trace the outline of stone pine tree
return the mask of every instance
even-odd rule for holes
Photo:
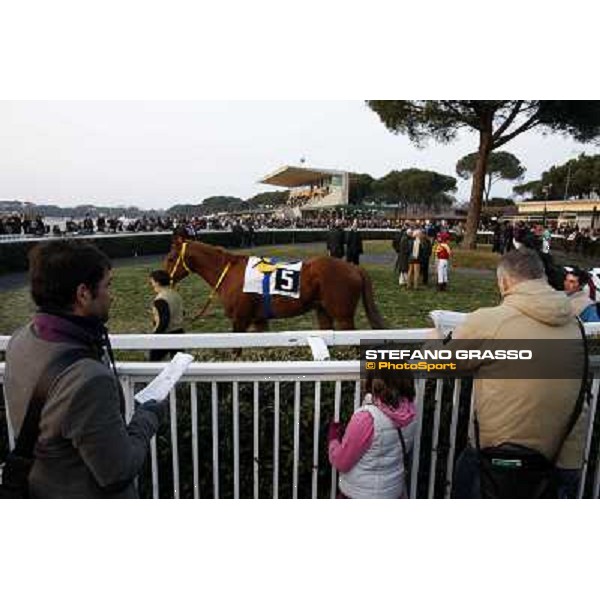
[[[488,161],[491,153],[525,132],[534,129],[549,133],[554,132],[568,135],[581,142],[598,139],[600,135],[600,101],[495,100],[433,101],[371,100],[366,103],[379,117],[388,129],[397,134],[406,134],[416,145],[422,145],[429,139],[448,144],[463,130],[475,132],[478,136],[477,158],[473,175],[468,216],[463,245],[468,248],[474,248],[484,192]]]
[[[489,201],[490,194],[493,184],[500,180],[507,180],[514,181],[522,179],[526,170],[517,157],[509,152],[500,151],[490,153],[488,160],[486,171],[486,181],[484,191],[485,203]],[[477,163],[478,153],[472,153],[463,157],[457,162],[456,171],[459,176],[464,179],[469,179],[473,176]]]
[[[456,178],[432,171],[411,168],[400,171],[392,171],[380,179],[375,181],[373,185],[374,192],[378,194],[382,199],[398,203],[398,210],[403,206],[406,212],[409,207],[423,210],[439,209],[443,207],[452,205],[454,199],[450,194],[456,191]]]
[[[371,196],[372,192],[373,183],[375,180],[370,174],[362,173],[350,173],[349,178],[349,202],[352,204],[361,204],[363,201]]]
[[[577,157],[571,159],[564,163],[551,166],[548,170],[542,173],[541,179],[527,182],[514,187],[513,191],[520,195],[531,194],[533,198],[544,198],[547,191],[554,199],[575,197],[580,199],[596,197],[600,190],[600,154],[590,155],[583,153]]]

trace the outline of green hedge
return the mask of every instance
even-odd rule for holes
[[[170,246],[171,236],[168,232],[164,234],[141,234],[106,236],[87,236],[79,238],[91,241],[111,258],[122,258],[146,255],[166,254]],[[325,242],[327,234],[326,230],[260,230],[255,232],[254,241],[255,245],[273,245],[318,242]],[[57,238],[42,238],[37,239],[0,244],[0,274],[5,273],[26,271],[28,267],[28,261],[27,256],[32,247],[40,242]],[[198,239],[207,243],[227,247],[233,247],[235,239],[230,231],[207,231],[200,234]],[[365,231],[363,239],[391,239],[393,232],[387,232]]]
[[[171,237],[169,233],[162,234],[139,234],[107,236],[87,236],[80,238],[92,241],[96,245],[111,258],[122,258],[146,255],[166,254],[169,249]],[[325,242],[327,237],[327,230],[257,230],[254,235],[254,244],[259,246],[319,242]],[[0,274],[26,271],[28,267],[27,255],[31,248],[42,241],[52,240],[58,238],[43,238],[30,240],[0,243]],[[230,231],[207,231],[200,234],[198,239],[211,244],[227,247],[232,247],[235,239]],[[392,240],[395,234],[395,230],[362,230],[363,240]],[[490,243],[489,236],[479,236],[478,243]]]
[[[142,255],[163,254],[168,251],[170,244],[170,234],[158,235],[133,234],[129,236],[117,236],[113,237],[103,236],[94,237],[88,236],[80,238],[91,241],[111,258],[133,257]],[[31,240],[0,244],[0,274],[4,273],[24,271],[28,270],[28,253],[39,242],[62,238],[49,238]]]

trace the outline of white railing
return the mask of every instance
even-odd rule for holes
[[[178,410],[182,410],[181,397],[187,388],[189,392],[191,423],[191,445],[194,499],[207,495],[205,490],[201,495],[198,447],[198,413],[204,409],[210,413],[212,445],[212,465],[213,481],[211,497],[220,498],[219,475],[223,466],[219,454],[219,408],[220,404],[219,383],[232,383],[233,422],[232,426],[233,452],[229,468],[233,471],[233,497],[238,499],[240,487],[240,451],[239,438],[240,386],[244,383],[252,385],[253,439],[253,497],[258,498],[260,470],[259,451],[260,432],[259,423],[260,406],[266,399],[260,390],[265,383],[274,383],[272,486],[272,497],[277,499],[282,476],[286,475],[292,479],[292,497],[297,499],[299,473],[301,388],[302,384],[312,386],[313,416],[313,427],[311,477],[311,498],[319,497],[318,480],[320,452],[322,385],[329,381],[335,385],[333,415],[338,420],[344,405],[350,404],[354,411],[361,403],[359,361],[336,361],[328,362],[293,361],[248,363],[236,362],[192,364],[170,397],[170,445],[172,464],[172,496],[179,499],[181,490],[178,433]],[[293,406],[282,410],[293,410],[293,465],[291,473],[282,473],[279,461],[280,452],[281,386],[284,382],[292,382],[294,386]],[[127,419],[131,418],[134,408],[134,387],[148,382],[164,367],[164,363],[134,363],[118,363],[118,370],[125,397]],[[421,381],[417,386],[416,402],[418,418],[410,488],[411,496],[415,498],[420,462],[420,444],[424,385]],[[436,385],[436,426],[427,496],[432,498],[434,493],[437,448],[440,432],[439,421],[442,380]],[[449,496],[455,445],[460,385],[458,380],[453,397],[453,411],[450,450],[447,462],[450,466],[445,484],[445,496]],[[156,438],[151,442],[151,463],[152,497],[159,498],[159,472]],[[211,408],[199,406],[198,385],[210,385]],[[336,471],[332,469],[328,496],[335,497],[337,478]],[[342,394],[342,382],[353,382],[352,394]],[[9,422],[9,447],[14,447],[14,436]],[[3,379],[4,365],[0,363],[0,385]]]
[[[155,349],[221,349],[244,348],[293,347],[310,347],[315,358],[321,358],[322,347],[341,346],[358,346],[361,341],[374,340],[418,341],[427,339],[433,335],[436,330],[427,328],[388,330],[358,330],[352,331],[316,330],[255,333],[231,333],[179,334],[113,334],[109,336],[113,350],[144,351]],[[0,336],[0,353],[6,350],[10,336]]]
[[[319,463],[322,451],[321,433],[324,385],[333,385],[334,389],[328,403],[330,415],[338,420],[343,409],[354,411],[361,402],[359,361],[292,361],[288,362],[255,362],[193,363],[170,396],[170,425],[168,441],[172,467],[172,497],[181,498],[181,469],[179,435],[189,434],[192,463],[191,480],[186,482],[194,498],[207,497],[220,498],[223,494],[219,483],[226,469],[232,476],[232,489],[227,496],[240,497],[240,408],[252,411],[252,496],[258,498],[261,467],[259,448],[261,439],[260,417],[262,405],[272,405],[272,438],[271,497],[278,498],[283,477],[292,485],[292,498],[298,498],[300,469],[306,470],[306,464],[301,465],[299,457],[302,444],[312,446],[310,498],[324,497],[319,491]],[[412,475],[409,488],[411,497],[450,497],[459,422],[461,380],[449,380],[444,384],[452,387],[451,400],[442,396],[444,381],[440,379],[435,382],[435,392],[428,400],[428,409],[433,415],[433,427],[425,430],[423,417],[425,413],[425,381],[418,381],[415,402],[417,413],[415,440],[412,456]],[[133,397],[136,387],[149,381],[164,367],[164,363],[133,363],[118,363],[118,370],[126,401],[126,417],[130,419],[134,409]],[[582,496],[586,479],[590,479],[593,498],[598,497],[600,485],[600,461],[592,473],[588,473],[589,458],[592,453],[592,435],[600,385],[600,365],[594,363],[593,393],[590,424],[587,432],[584,469],[580,491]],[[210,419],[212,490],[201,489],[200,443],[198,423],[200,415],[207,423]],[[281,468],[281,418],[293,412],[293,457],[291,469]],[[152,497],[159,498],[160,481],[167,475],[160,473],[156,437],[151,442],[151,481]],[[300,438],[300,411],[307,403],[312,405],[312,440]],[[224,425],[220,412],[226,400],[231,400],[231,438],[223,441],[219,437],[219,427]],[[337,476],[335,470],[329,469],[327,497],[335,497]],[[293,400],[281,397],[281,386],[288,382],[294,385]],[[183,431],[178,415],[189,411],[191,431]],[[224,441],[233,448],[231,455],[225,459],[220,451]],[[210,390],[210,403],[201,401],[199,392],[202,387]],[[451,419],[441,419],[443,405],[450,402]],[[429,457],[421,450],[425,438],[430,439]],[[8,417],[9,446],[13,448],[14,438]],[[252,393],[242,397],[241,386],[250,386]],[[0,364],[0,386],[3,382],[4,364]],[[273,384],[273,390],[265,393],[266,384]],[[344,393],[342,387],[344,382],[351,390]],[[222,384],[230,384],[231,388],[224,392]],[[442,439],[449,439],[444,449]]]
[[[251,333],[230,333],[226,332],[178,334],[110,334],[112,349],[128,351],[147,351],[153,349],[218,349],[284,347],[298,347],[307,346],[312,348],[317,338],[327,347],[344,346],[358,346],[363,341],[381,340],[386,341],[421,341],[431,338],[437,333],[434,328],[415,328],[413,329],[400,329],[339,331],[333,330],[310,330]],[[600,336],[600,323],[584,323],[587,336]],[[0,336],[0,352],[6,351],[10,336]]]
[[[337,419],[357,408],[361,401],[359,361],[310,361],[193,363],[170,396],[170,417],[169,444],[172,466],[172,497],[181,497],[181,472],[179,455],[180,415],[182,411],[191,415],[188,432],[192,462],[191,486],[194,498],[223,496],[220,481],[226,468],[232,476],[231,497],[240,497],[240,410],[252,413],[252,496],[258,497],[261,478],[260,443],[264,438],[260,425],[261,407],[272,406],[272,476],[270,497],[279,498],[282,478],[287,477],[292,486],[292,498],[298,497],[300,471],[306,466],[300,462],[300,449],[307,443],[311,445],[310,498],[322,496],[322,477],[319,485],[319,462],[323,455],[323,443],[320,439],[325,389],[334,388],[328,399],[330,416]],[[417,417],[410,487],[410,497],[450,497],[458,429],[468,421],[469,439],[473,436],[470,419],[459,414],[462,380],[440,380],[435,381],[435,391],[426,397],[424,380],[417,381],[416,398]],[[413,330],[311,331],[237,334],[121,335],[110,336],[116,350],[148,350],[154,348],[222,348],[310,346],[315,359],[322,359],[329,346],[356,346],[363,340],[421,340],[432,336],[432,329]],[[600,382],[600,356],[592,358],[593,377],[590,424],[587,431],[582,481],[579,492],[582,497],[586,480],[591,487],[591,496],[597,499],[600,489],[600,459],[591,473],[589,459],[599,450],[592,445]],[[130,419],[134,409],[133,395],[138,386],[149,381],[164,367],[164,363],[120,362],[118,370],[126,401],[126,417]],[[200,443],[198,423],[200,418],[210,422],[212,490],[200,489],[201,476]],[[293,456],[290,468],[281,467],[281,417],[293,415]],[[153,439],[151,446],[151,469],[152,497],[159,498],[160,480],[167,476],[159,470],[157,440]],[[225,402],[231,401],[231,439],[219,440],[220,415]],[[303,407],[312,411],[312,440],[300,439],[300,414]],[[327,496],[335,497],[337,476],[335,470],[329,469]],[[233,448],[225,468],[220,450],[225,442]],[[281,395],[281,385],[293,385],[293,401]],[[6,405],[8,445],[13,448],[14,438]],[[587,334],[600,333],[600,324],[586,324]],[[425,413],[433,416],[431,427],[424,428]],[[5,350],[8,337],[0,337],[0,351]],[[3,387],[4,363],[0,363],[0,388]],[[202,391],[211,402],[202,403]],[[428,447],[426,456],[422,450],[426,439]],[[251,394],[240,392],[249,387]]]

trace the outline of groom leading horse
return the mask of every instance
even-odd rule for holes
[[[362,299],[368,321],[373,329],[384,329],[386,325],[374,301],[372,282],[366,270],[336,258],[316,257],[303,261],[300,276],[299,297],[272,296],[267,307],[261,294],[243,292],[245,274],[249,256],[232,254],[219,247],[196,241],[191,241],[176,233],[169,253],[165,259],[164,268],[170,275],[172,282],[178,282],[193,272],[205,280],[222,302],[226,315],[232,322],[234,332],[245,332],[252,326],[258,331],[267,330],[269,318],[279,319],[297,316],[312,310],[316,310],[319,329],[333,329],[334,325],[339,329],[355,330],[354,317],[358,302]]]

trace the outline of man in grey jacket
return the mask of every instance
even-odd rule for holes
[[[151,439],[167,415],[167,403],[147,403],[137,408],[129,424],[124,421],[123,394],[117,377],[106,328],[111,301],[110,290],[112,274],[109,259],[92,244],[73,241],[53,241],[37,245],[30,254],[31,293],[38,310],[31,322],[14,334],[9,343],[6,356],[5,391],[13,427],[17,436],[35,387],[45,369],[63,353],[78,349],[90,356],[77,360],[57,376],[50,388],[40,419],[40,432],[34,453],[34,461],[29,478],[30,496],[40,498],[137,498],[134,480],[145,463]]]

